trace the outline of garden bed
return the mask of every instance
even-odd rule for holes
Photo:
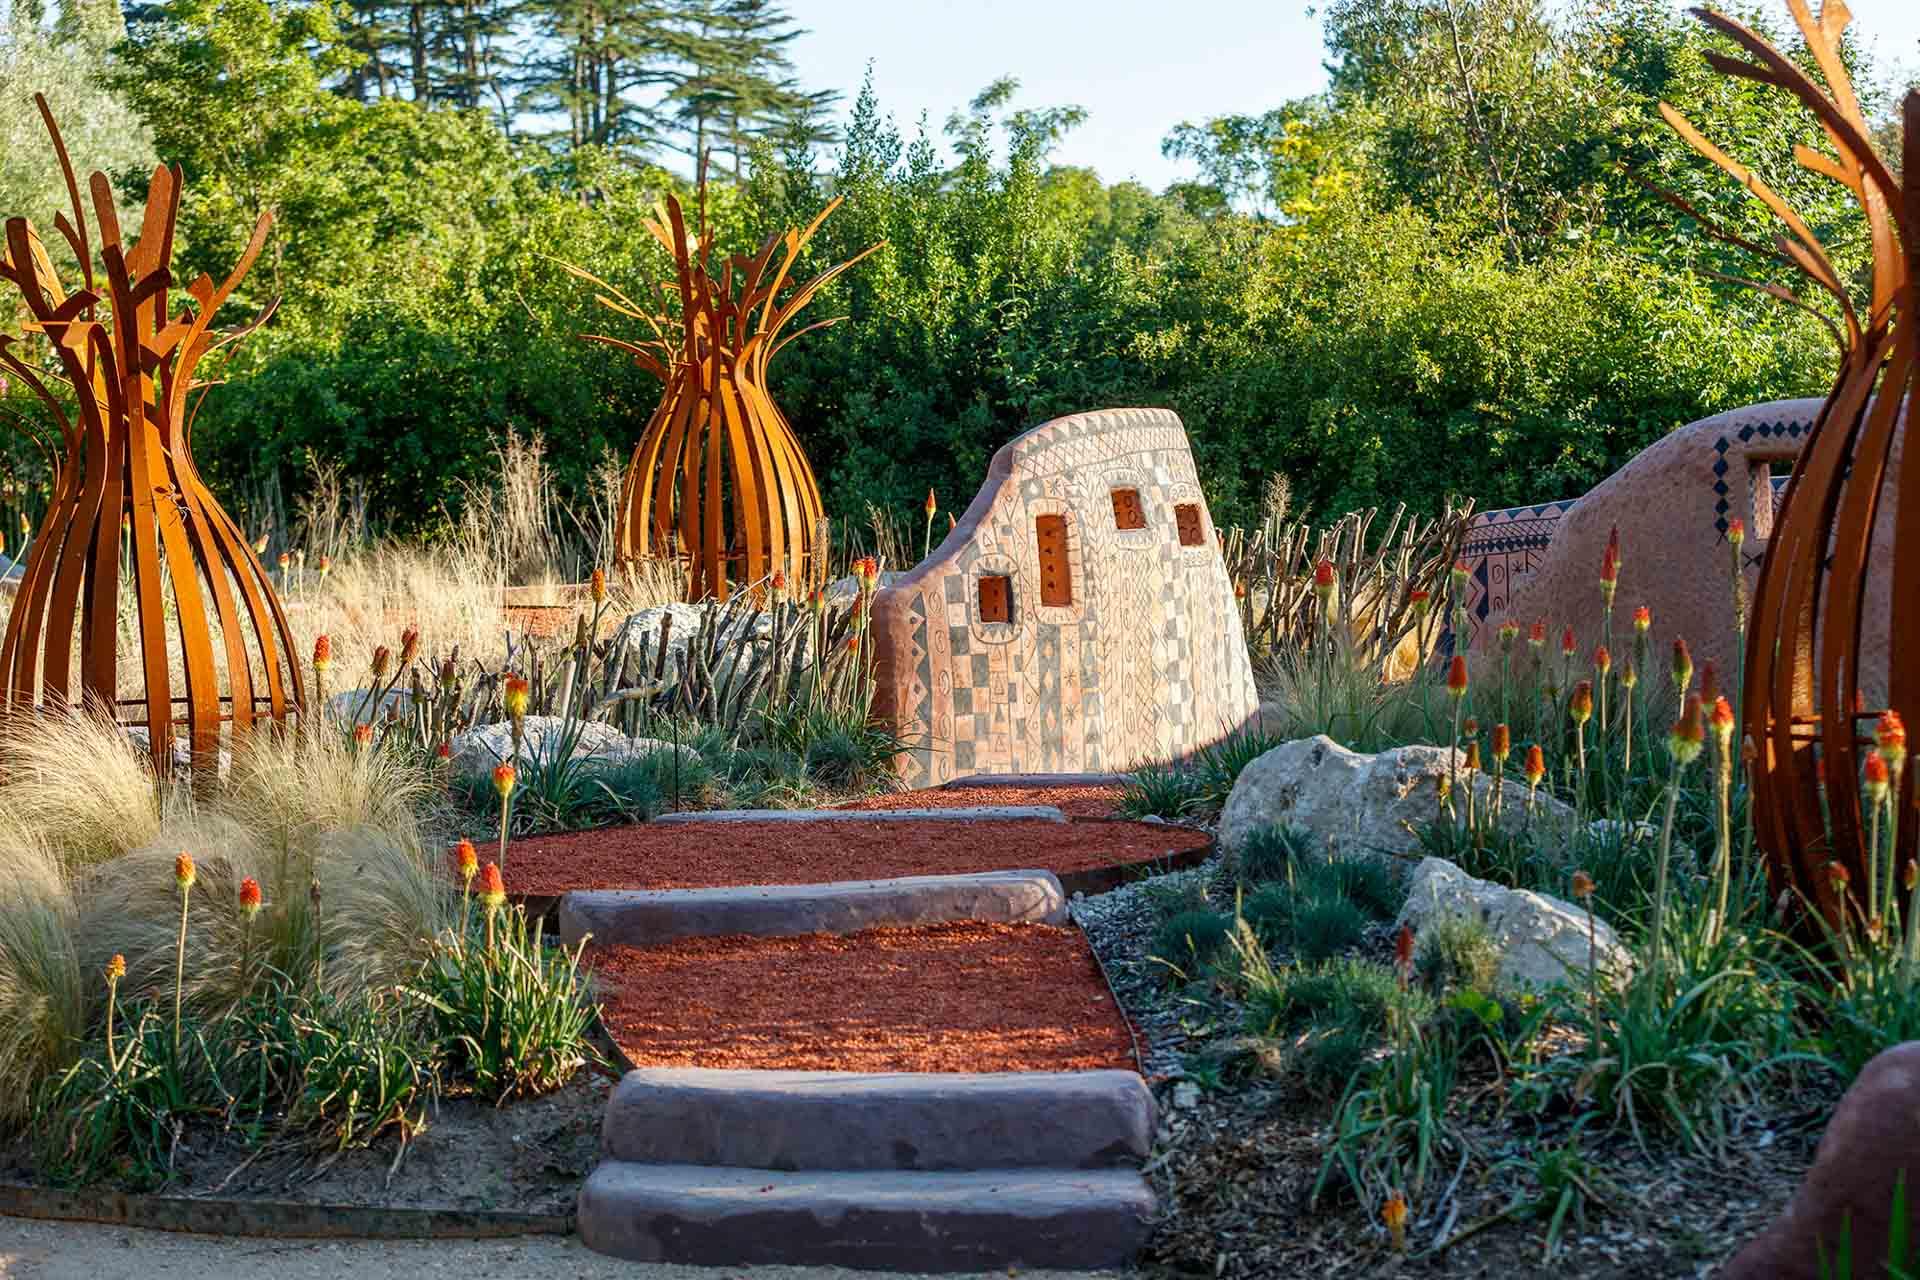
[[[647,948],[611,947],[589,949],[605,1027],[632,1065],[862,1071],[958,1071],[1136,1069],[1133,1036],[1083,935],[1074,928],[956,923],[914,928],[880,928],[847,935],[815,934],[788,938],[707,937]]]
[[[524,839],[510,844],[505,878],[509,892],[536,901],[576,889],[674,889],[766,884],[804,884],[987,871],[1041,869],[1053,871],[1069,891],[1105,888],[1131,874],[1204,857],[1212,842],[1206,833],[1170,825],[1111,821],[1066,823],[1035,821],[868,823],[849,820],[823,823],[644,824]]]
[[[1117,785],[1085,784],[1056,784],[1052,785],[990,785],[959,787],[951,786],[883,794],[853,802],[839,807],[855,810],[938,809],[990,806],[1051,806],[1073,819],[1113,819],[1124,788]]]

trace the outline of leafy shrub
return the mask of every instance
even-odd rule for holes
[[[1129,778],[1116,805],[1116,813],[1124,817],[1139,819],[1154,816],[1171,819],[1187,816],[1197,808],[1203,792],[1203,784],[1195,772],[1177,765],[1149,765],[1136,770]]]
[[[1155,876],[1142,882],[1142,890],[1162,921],[1189,912],[1205,913],[1211,910],[1204,870],[1172,873]]]
[[[1265,886],[1244,900],[1241,910],[1243,917],[1259,938],[1268,945],[1279,945],[1291,936],[1296,895],[1292,886],[1283,884]]]
[[[1478,920],[1448,912],[1420,932],[1415,953],[1414,971],[1422,986],[1436,997],[1451,991],[1471,991],[1489,993],[1500,962],[1500,953],[1484,924]]]
[[[1227,943],[1232,927],[1232,919],[1215,911],[1201,910],[1183,912],[1167,920],[1156,933],[1151,954],[1179,974],[1191,976],[1188,965],[1203,966],[1212,960]]]
[[[466,937],[440,944],[411,992],[427,1009],[430,1034],[447,1047],[451,1069],[484,1097],[498,1101],[518,1094],[546,1092],[564,1083],[587,1058],[586,1033],[594,1013],[583,992],[578,970],[585,942],[572,952],[545,948],[523,909],[515,907],[498,912],[484,944]]]
[[[1341,954],[1358,942],[1366,925],[1366,916],[1355,902],[1345,896],[1321,892],[1298,894],[1293,906],[1291,925],[1291,945],[1301,963],[1316,964]]]
[[[1312,834],[1303,828],[1285,825],[1261,827],[1248,834],[1235,855],[1235,866],[1242,880],[1255,883],[1284,880],[1290,878],[1296,866],[1306,864],[1314,842]]]

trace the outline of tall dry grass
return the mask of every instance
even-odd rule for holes
[[[85,970],[80,956],[78,911],[72,887],[57,854],[27,829],[11,821],[0,821],[0,1083],[0,1127],[24,1121],[39,1083],[71,1062],[86,1034],[97,1000],[97,986]]]
[[[225,1008],[272,968],[299,985],[345,995],[396,986],[415,977],[437,938],[456,925],[458,907],[414,809],[427,796],[426,780],[385,753],[353,751],[336,735],[255,734],[237,746],[224,781],[195,795],[157,781],[121,731],[93,716],[16,721],[6,741],[12,756],[0,778],[0,1081],[0,1122],[19,1119],[32,1089],[72,1059],[101,1010],[103,968],[114,953],[127,958],[126,997],[170,997],[181,905],[173,871],[177,853],[192,853],[198,877],[190,898],[185,993],[201,1009]],[[266,906],[251,922],[239,909],[239,885],[249,875],[261,884]]]

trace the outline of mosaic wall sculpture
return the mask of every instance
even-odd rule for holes
[[[1799,0],[1789,6],[1819,79],[1744,25],[1709,9],[1694,12],[1743,56],[1707,55],[1721,74],[1778,89],[1820,121],[1830,146],[1795,150],[1800,166],[1849,190],[1859,205],[1872,251],[1871,289],[1856,301],[1851,273],[1835,267],[1806,222],[1767,183],[1709,141],[1665,103],[1661,113],[1676,132],[1766,206],[1779,221],[1776,245],[1768,247],[1699,219],[1709,234],[1770,260],[1769,271],[1794,272],[1824,295],[1816,308],[1777,283],[1766,291],[1816,312],[1843,341],[1839,375],[1804,440],[1786,501],[1769,539],[1755,592],[1747,656],[1742,730],[1758,747],[1753,790],[1754,824],[1776,891],[1795,890],[1837,923],[1843,907],[1831,861],[1846,867],[1855,886],[1874,885],[1866,808],[1857,785],[1877,720],[1889,710],[1920,719],[1920,451],[1905,449],[1907,404],[1920,375],[1920,153],[1920,89],[1909,90],[1898,112],[1899,148],[1891,161],[1880,153],[1850,81],[1841,48],[1850,13],[1840,0],[1827,0],[1818,16]],[[1920,823],[1907,821],[1880,877],[1888,896],[1861,904],[1861,916],[1891,916],[1894,872],[1920,852]],[[1893,798],[1896,813],[1911,808],[1915,770],[1906,770]],[[1870,678],[1876,647],[1887,666],[1884,686]],[[1700,217],[1683,199],[1666,197],[1685,213]]]
[[[782,331],[828,282],[881,246],[877,244],[782,294],[803,249],[841,201],[835,198],[806,229],[768,237],[755,256],[733,255],[716,268],[704,227],[690,236],[679,202],[669,194],[646,227],[673,257],[677,276],[660,288],[679,297],[677,321],[664,304],[648,309],[580,268],[565,268],[607,291],[597,301],[623,316],[646,323],[653,336],[637,340],[588,333],[583,339],[621,349],[664,383],[662,398],[646,426],[626,471],[616,522],[616,555],[624,561],[648,556],[679,559],[686,568],[686,599],[727,599],[735,584],[763,582],[779,571],[788,583],[815,585],[825,572],[811,555],[823,510],[817,481],[794,432],[768,391],[768,365],[789,341],[837,321],[823,320],[782,337]]]
[[[1257,698],[1239,617],[1183,425],[1170,410],[1119,409],[1058,418],[1015,439],[994,456],[985,486],[932,557],[876,596],[874,614],[879,715],[913,744],[899,764],[906,781],[920,787],[975,773],[1115,771],[1182,756],[1240,730],[1256,714]]]
[[[27,337],[47,341],[72,398],[54,394],[38,352],[13,337],[0,336],[0,364],[41,397],[58,437],[45,442],[53,465],[52,497],[34,536],[0,651],[0,689],[7,712],[91,703],[144,730],[158,770],[171,769],[176,726],[184,725],[195,762],[216,756],[223,724],[244,732],[260,720],[281,721],[305,704],[302,674],[275,589],[248,542],[199,477],[189,447],[197,368],[205,355],[256,328],[273,308],[233,331],[212,329],[214,317],[258,257],[272,221],[262,214],[240,263],[220,286],[203,274],[183,290],[193,305],[171,308],[171,259],[182,178],[179,168],[158,167],[151,177],[139,236],[124,242],[110,182],[100,172],[91,175],[92,228],[64,144],[43,99],[36,98],[66,180],[71,210],[55,221],[82,273],[78,287],[68,291],[34,227],[22,217],[7,219],[0,277],[16,288]],[[131,596],[139,668],[123,686],[118,639],[122,595]]]
[[[1578,501],[1517,510],[1552,513],[1551,518],[1500,519],[1507,511],[1469,533],[1466,558],[1480,596],[1470,604],[1476,629],[1471,643],[1479,650],[1491,645],[1500,622],[1509,618],[1524,627],[1538,620],[1549,623],[1551,651],[1557,656],[1562,626],[1575,624],[1584,651],[1598,641],[1598,569],[1611,531],[1619,529],[1624,563],[1616,612],[1616,635],[1625,635],[1632,610],[1643,603],[1652,611],[1656,651],[1664,651],[1676,636],[1687,639],[1698,665],[1711,660],[1730,681],[1738,668],[1737,637],[1733,628],[1728,531],[1732,519],[1745,521],[1743,553],[1750,599],[1784,484],[1821,402],[1802,398],[1747,406],[1690,424],[1658,440]],[[1885,646],[1867,656],[1885,679]]]

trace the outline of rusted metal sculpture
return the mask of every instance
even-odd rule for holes
[[[1805,0],[1787,1],[1825,86],[1745,26],[1716,12],[1696,8],[1694,14],[1751,56],[1752,61],[1710,52],[1709,61],[1720,72],[1783,89],[1816,115],[1832,144],[1832,154],[1800,146],[1798,163],[1849,188],[1866,214],[1873,254],[1871,301],[1863,315],[1840,272],[1804,220],[1755,173],[1721,151],[1664,103],[1663,116],[1692,146],[1738,180],[1785,225],[1774,249],[1715,227],[1680,198],[1661,193],[1720,239],[1795,268],[1831,296],[1838,308],[1843,355],[1837,379],[1803,446],[1766,551],[1752,607],[1744,686],[1743,732],[1757,750],[1751,804],[1775,891],[1792,888],[1837,923],[1842,905],[1829,862],[1844,865],[1855,888],[1865,884],[1867,825],[1858,782],[1873,723],[1886,708],[1866,705],[1860,659],[1863,629],[1890,627],[1888,703],[1911,721],[1920,715],[1920,471],[1920,449],[1899,446],[1920,361],[1920,284],[1912,255],[1920,229],[1920,91],[1908,93],[1903,104],[1903,180],[1875,149],[1839,49],[1850,15],[1841,0],[1829,0],[1816,18]],[[1915,856],[1914,768],[1905,769],[1896,869]],[[1867,583],[1888,574],[1890,615],[1872,616],[1866,608]],[[1891,556],[1871,554],[1877,527],[1892,521]],[[1756,286],[1795,305],[1807,305],[1781,285]]]
[[[755,257],[730,256],[715,277],[705,225],[691,238],[679,203],[669,194],[646,226],[675,259],[676,278],[659,287],[679,295],[679,334],[665,306],[650,312],[598,278],[572,265],[565,269],[606,291],[596,299],[617,313],[647,323],[654,336],[638,341],[587,333],[582,338],[623,350],[665,383],[662,397],[643,433],[626,471],[616,526],[616,553],[624,561],[648,556],[677,558],[684,566],[687,599],[728,598],[731,566],[739,583],[760,583],[778,571],[793,585],[818,583],[826,567],[813,553],[823,511],[818,484],[793,430],[767,391],[770,360],[792,339],[838,321],[822,320],[781,338],[781,332],[826,284],[881,246],[876,244],[780,297],[800,253],[840,202],[836,197],[805,229],[768,237]]]
[[[190,452],[191,394],[203,385],[193,375],[203,356],[257,328],[273,308],[238,329],[215,331],[211,323],[264,246],[272,217],[262,214],[239,265],[218,288],[205,274],[185,288],[194,305],[169,312],[170,266],[182,179],[180,169],[159,166],[150,179],[140,236],[124,244],[110,183],[96,171],[88,184],[99,237],[98,269],[80,192],[63,140],[43,98],[35,97],[66,179],[72,214],[55,220],[81,271],[82,287],[68,293],[36,231],[24,217],[7,219],[0,277],[15,286],[24,304],[25,330],[47,338],[59,375],[24,358],[19,339],[0,335],[0,361],[43,400],[60,439],[44,440],[53,474],[52,497],[38,527],[0,650],[0,704],[10,714],[94,704],[145,730],[156,768],[170,771],[176,725],[184,725],[195,762],[215,760],[223,724],[241,731],[304,708],[304,688],[284,613],[264,566],[198,475]],[[131,592],[139,657],[138,696],[122,697],[118,643],[121,604]],[[71,385],[72,411],[48,383],[56,375]]]

